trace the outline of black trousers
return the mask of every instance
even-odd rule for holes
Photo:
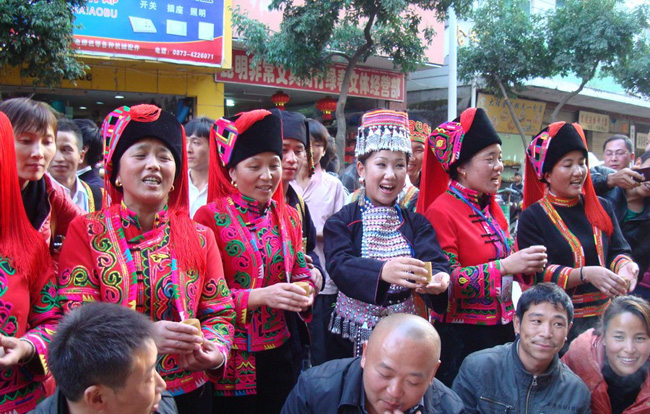
[[[451,387],[463,361],[468,355],[474,352],[510,342],[514,341],[515,336],[512,322],[505,325],[492,325],[494,326],[447,323],[435,323],[435,327],[441,338],[441,364],[436,374],[436,378],[449,387]]]
[[[309,325],[309,329],[311,336],[311,340],[310,353],[312,366],[316,366],[328,361],[341,358],[351,357],[353,353],[352,344],[351,342],[331,333],[328,328],[335,303],[336,305],[337,294],[329,295],[325,295],[321,294],[316,297],[313,308],[312,319]]]
[[[294,367],[294,361],[288,341],[278,348],[255,353],[256,363],[257,391],[256,395],[233,397],[215,397],[213,401],[213,412],[219,414],[279,414],[288,395],[293,388],[297,380]]]

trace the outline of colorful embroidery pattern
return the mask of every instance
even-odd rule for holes
[[[214,342],[222,353],[228,354],[232,338],[234,313],[225,279],[216,274],[200,275],[194,268],[185,272],[177,268],[169,237],[169,217],[165,209],[157,214],[152,231],[142,233],[136,215],[122,204],[86,216],[81,224],[84,230],[82,240],[72,238],[70,232],[66,243],[72,246],[71,250],[64,249],[61,259],[61,273],[59,277],[60,292],[62,305],[68,310],[84,302],[98,300],[115,303],[130,307],[148,316],[154,321],[164,320],[179,321],[183,319],[195,317],[201,320],[203,334],[206,339]],[[208,380],[203,372],[191,372],[180,370],[176,355],[165,355],[159,362],[157,368],[172,395],[184,394],[197,388]],[[206,242],[207,228],[196,225],[202,246],[206,247],[206,260],[218,260],[216,246],[212,245],[215,257],[210,258]]]
[[[532,165],[538,179],[541,180],[543,177],[543,171],[544,163],[552,137],[548,131],[544,131],[536,136],[526,150],[526,154]]]
[[[586,265],[584,249],[578,238],[572,233],[557,211],[554,206],[569,208],[577,206],[580,202],[580,198],[566,199],[557,197],[548,192],[542,199],[538,201],[543,210],[557,230],[569,245],[573,256],[573,268],[581,268]],[[578,293],[577,288],[569,293],[575,306],[574,317],[581,318],[602,315],[609,303],[609,297],[601,292],[588,292]],[[545,271],[537,276],[537,282],[553,282],[566,289],[572,267],[549,265]],[[600,267],[606,264],[603,242],[603,232],[595,226],[591,226]],[[617,263],[613,263],[614,268]]]
[[[32,291],[23,275],[19,275],[6,257],[0,256],[0,333],[7,336],[27,339],[34,345],[43,369],[42,373],[31,372],[26,366],[15,366],[6,370],[0,371],[0,413],[25,413],[33,410],[40,401],[46,397],[42,383],[45,379],[47,372],[46,350],[62,312],[56,298],[56,288],[51,280],[53,273],[51,268],[44,269],[41,276],[32,280]]]
[[[431,133],[431,127],[425,122],[418,120],[408,120],[410,138],[412,142],[418,142],[424,144],[428,138]]]
[[[460,122],[455,122],[446,122],[435,128],[429,139],[429,146],[440,163],[447,172],[450,166],[459,159],[463,140],[465,135],[465,131]]]
[[[207,206],[210,212],[210,223],[206,223],[213,231],[222,256],[227,283],[231,290],[236,313],[235,332],[233,346],[224,377],[210,377],[215,384],[215,393],[220,396],[235,396],[256,394],[255,353],[280,346],[290,337],[283,312],[263,306],[253,311],[247,310],[249,293],[253,289],[287,281],[308,280],[309,276],[302,250],[293,246],[300,246],[302,236],[298,214],[294,208],[287,208],[290,218],[282,220],[273,201],[268,206],[261,206],[256,201],[236,193],[230,197],[219,199]]]
[[[512,319],[515,310],[511,298],[511,279],[502,277],[500,260],[508,256],[512,247],[512,242],[490,211],[492,201],[489,195],[480,197],[476,191],[467,188],[452,180],[447,191],[436,200],[434,228],[437,224],[435,220],[455,223],[448,231],[437,231],[438,238],[449,260],[451,272],[450,295],[449,306],[445,316],[431,312],[434,319],[448,323],[460,323],[480,325],[508,324]]]
[[[221,118],[216,121],[212,127],[211,132],[216,143],[217,143],[218,153],[223,166],[226,166],[230,161],[238,135],[238,130],[234,122],[224,118]]]

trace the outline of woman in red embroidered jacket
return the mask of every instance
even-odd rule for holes
[[[442,348],[441,365],[436,377],[447,385],[451,385],[464,358],[471,353],[514,340],[512,290],[513,275],[532,273],[542,268],[546,262],[545,247],[537,246],[512,254],[507,222],[494,197],[501,183],[502,164],[501,159],[501,140],[483,109],[468,108],[456,120],[439,125],[427,140],[418,207],[434,226],[440,244],[450,261],[451,275],[449,307],[445,316],[434,316],[440,323],[435,324],[443,343],[454,344]]]
[[[48,245],[56,261],[69,224],[77,216],[83,214],[82,210],[74,204],[61,185],[52,180],[49,175],[45,173],[56,152],[56,144],[57,122],[53,113],[44,103],[25,98],[15,98],[0,102],[0,110],[6,114],[14,128],[17,171],[20,188],[25,211],[29,220],[35,229],[39,231]]]
[[[279,413],[286,398],[297,380],[294,373],[291,343],[287,323],[286,312],[301,312],[304,320],[310,317],[309,311],[314,299],[314,286],[303,253],[301,222],[297,211],[285,204],[281,182],[282,170],[282,123],[277,111],[256,110],[240,114],[231,119],[219,119],[214,125],[211,138],[208,204],[197,211],[195,219],[213,230],[222,255],[227,280],[232,292],[237,315],[232,353],[227,365],[225,377],[215,379],[216,405],[222,413],[263,413],[274,414]],[[307,282],[310,292],[292,283],[297,281]]]
[[[575,309],[575,317],[565,349],[570,341],[586,330],[595,326],[609,303],[611,297],[623,295],[635,288],[639,267],[631,260],[629,247],[624,238],[609,202],[596,196],[587,164],[587,146],[582,128],[576,123],[557,122],[542,130],[531,142],[527,150],[526,177],[524,188],[524,210],[520,216],[517,240],[519,248],[540,244],[547,246],[549,265],[536,275],[536,282],[553,282],[565,289],[572,298]],[[542,186],[547,183],[547,190]]]
[[[225,363],[232,342],[234,313],[230,292],[224,278],[220,255],[211,231],[191,221],[188,211],[187,157],[184,130],[173,115],[153,105],[118,108],[109,114],[102,125],[102,134],[105,140],[105,187],[107,191],[102,210],[77,219],[71,225],[61,256],[59,278],[59,293],[64,311],[88,301],[102,301],[122,304],[147,315],[154,321],[158,334],[158,352],[163,355],[157,366],[181,413],[211,412],[211,394],[205,390],[207,380],[205,370],[217,369]],[[200,319],[201,330],[182,322],[192,318]]]
[[[33,410],[46,395],[42,382],[47,374],[46,350],[61,313],[57,300],[53,268],[46,244],[28,220],[22,202],[17,171],[12,126],[4,113],[0,112],[0,201],[0,286],[0,413],[25,413]]]

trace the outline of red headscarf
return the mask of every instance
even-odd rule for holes
[[[13,130],[10,121],[4,113],[0,111],[0,248],[0,255],[7,257],[14,268],[18,270],[18,274],[30,281],[38,275],[40,269],[51,266],[51,259],[47,245],[38,231],[34,229],[25,212],[20,189],[16,163],[15,147]]]

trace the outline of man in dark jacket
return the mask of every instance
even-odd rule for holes
[[[518,303],[514,324],[515,333],[519,336],[515,342],[476,352],[465,359],[453,384],[453,390],[462,398],[467,414],[496,412],[549,414],[554,413],[591,413],[590,405],[591,399],[589,389],[557,356],[563,346],[573,320],[573,304],[564,290],[552,283],[541,283],[523,293]]]
[[[440,363],[440,339],[433,326],[424,319],[414,315],[394,314],[383,319],[377,324],[364,348],[362,357],[329,361],[302,374],[298,382],[285,403],[281,414],[378,414],[416,414],[455,414],[464,412],[462,402],[456,394],[433,377]]]
[[[156,371],[157,353],[155,328],[153,323],[142,315],[126,307],[109,303],[93,302],[80,307],[69,313],[63,320],[49,347],[48,354],[49,366],[57,385],[56,393],[44,401],[30,413],[41,414],[76,414],[80,413],[133,414],[177,414],[173,398],[162,394],[165,389],[165,382]]]

